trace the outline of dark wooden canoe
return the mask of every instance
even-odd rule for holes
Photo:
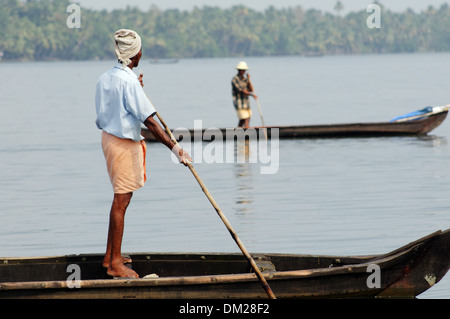
[[[431,112],[418,118],[406,119],[396,121],[384,122],[335,124],[292,126],[269,126],[265,127],[267,133],[269,137],[274,134],[273,129],[278,129],[278,138],[283,139],[308,138],[334,138],[357,137],[375,137],[398,136],[415,136],[426,135],[441,124],[447,116],[448,108],[440,108],[440,110]],[[247,129],[237,128],[226,128],[208,129],[207,136],[203,136],[207,129],[196,130],[192,129],[184,129],[174,130],[175,137],[180,141],[185,138],[179,138],[177,132],[186,137],[190,137],[192,141],[212,141],[211,135],[216,136],[220,134],[223,141],[227,135],[248,138],[264,138],[264,127],[252,127]],[[143,128],[141,134],[149,142],[156,142],[154,136],[145,128]]]
[[[72,255],[52,257],[14,258],[0,258],[0,298],[76,298],[80,299],[165,298],[177,299],[206,298],[268,298],[256,276],[251,270],[245,257],[241,254],[209,253],[136,253],[130,255],[133,260],[132,268],[142,276],[154,273],[158,274],[159,278],[139,279],[108,279],[101,265],[104,255],[96,254]],[[366,256],[329,256],[274,254],[252,254],[277,298],[356,298],[393,297],[410,298],[418,295],[440,281],[450,268],[450,229],[444,232],[438,231],[386,254]],[[71,286],[77,283],[68,277],[74,274],[71,265],[77,265],[80,275],[79,288]],[[379,266],[378,277],[373,277],[377,272],[371,268]],[[377,280],[372,278],[380,278],[378,287]]]

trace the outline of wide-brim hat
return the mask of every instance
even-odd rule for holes
[[[249,69],[247,63],[243,61],[241,61],[236,67],[237,70],[247,70]]]

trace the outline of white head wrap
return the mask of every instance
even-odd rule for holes
[[[137,55],[141,49],[141,39],[139,35],[135,31],[126,29],[121,29],[116,31],[114,35],[115,41],[115,51],[117,58],[121,61],[123,69],[131,63],[131,58]]]

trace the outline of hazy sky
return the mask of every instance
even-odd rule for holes
[[[78,3],[83,7],[94,9],[113,9],[124,8],[128,5],[132,6],[136,6],[146,11],[153,3],[161,9],[176,8],[183,10],[191,10],[194,6],[201,7],[205,5],[226,8],[236,5],[241,4],[257,10],[263,10],[272,5],[277,8],[288,7],[301,6],[305,9],[315,8],[320,10],[333,12],[333,8],[338,0],[148,0],[73,0],[72,2]],[[378,2],[382,4],[387,8],[393,11],[403,11],[410,8],[417,12],[424,10],[430,5],[438,8],[441,4],[446,3],[450,4],[450,0],[379,0]],[[365,10],[368,4],[374,3],[376,0],[340,0],[344,7],[344,12]]]

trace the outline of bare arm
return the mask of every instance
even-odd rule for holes
[[[148,129],[155,137],[158,141],[165,145],[176,155],[180,162],[186,166],[192,161],[188,153],[184,151],[178,145],[173,142],[162,128],[156,121],[153,116],[149,116],[144,123],[144,124]]]

